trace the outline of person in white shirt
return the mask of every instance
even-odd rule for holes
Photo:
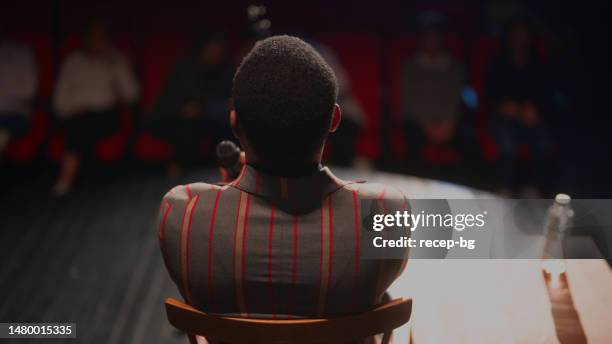
[[[37,67],[35,59],[31,51],[28,47],[15,43],[7,39],[0,38],[0,156],[11,139],[22,135],[27,130],[29,123],[30,107],[36,92],[37,82]]]
[[[130,65],[125,57],[114,49],[106,25],[100,21],[93,21],[87,27],[84,40],[84,49],[76,51],[68,56],[63,63],[54,96],[53,102],[56,113],[62,119],[66,142],[66,147],[59,178],[55,186],[55,192],[60,195],[69,192],[82,158],[93,155],[95,146],[100,139],[111,135],[118,130],[120,121],[119,105],[136,102],[139,92],[139,88]]]

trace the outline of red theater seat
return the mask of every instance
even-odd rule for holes
[[[501,48],[501,44],[500,40],[494,37],[486,36],[482,36],[475,39],[472,44],[471,54],[470,58],[471,84],[477,94],[480,101],[483,98],[487,68],[494,58],[495,58],[500,54]],[[479,100],[479,106],[481,103]]]
[[[501,50],[501,43],[499,39],[487,36],[477,37],[473,42],[470,59],[471,81],[471,85],[474,89],[478,98],[478,107],[476,112],[477,124],[477,139],[481,147],[483,156],[489,161],[496,160],[498,155],[496,144],[488,129],[488,121],[486,117],[486,109],[483,101],[484,97],[484,91],[487,69],[492,60],[498,56]]]
[[[375,159],[381,155],[380,140],[380,130],[382,119],[380,94],[381,80],[381,71],[380,44],[376,36],[366,35],[339,35],[328,35],[317,37],[319,41],[333,49],[341,61],[351,80],[352,91],[362,106],[367,117],[367,124],[358,141],[357,150],[360,155]]]
[[[159,95],[168,75],[181,56],[183,56],[192,45],[194,40],[191,37],[178,34],[165,33],[155,35],[146,40],[143,46],[142,80],[143,80],[142,90],[141,107],[146,117],[152,110],[156,100]],[[135,147],[135,154],[139,159],[146,160],[167,160],[171,158],[174,153],[174,148],[168,143],[154,137],[149,133],[145,132],[138,136]]]
[[[403,62],[411,55],[414,54],[418,46],[418,36],[414,34],[409,34],[394,38],[391,42],[389,63],[390,85],[390,105],[393,122],[397,124],[401,123],[401,70]],[[401,160],[405,157],[407,150],[405,137],[401,125],[393,125],[390,132],[393,152],[396,159]],[[463,40],[453,34],[447,34],[444,39],[444,43],[445,47],[454,58],[463,61],[465,57],[465,48]],[[432,155],[425,151],[423,157],[427,159]],[[433,159],[437,161],[440,159]]]
[[[39,108],[32,109],[30,127],[25,135],[11,142],[4,153],[7,158],[14,162],[21,164],[32,162],[36,157],[44,141],[48,135],[50,124],[49,116],[45,111]]]
[[[5,157],[12,161],[22,164],[32,162],[35,158],[48,134],[50,125],[49,115],[39,104],[32,109],[30,126],[27,132],[21,137],[10,142],[5,152]],[[50,97],[53,84],[53,61],[50,40],[45,34],[32,32],[20,32],[11,35],[12,39],[31,48],[35,56],[38,69],[38,84],[37,99],[41,102],[49,99]]]
[[[174,147],[168,143],[162,140],[157,139],[147,132],[142,132],[138,137],[135,146],[135,153],[138,158],[142,160],[151,161],[167,160],[171,158],[174,154]]]
[[[120,127],[118,132],[108,137],[104,138],[97,143],[95,150],[96,157],[101,161],[106,162],[118,162],[124,154],[129,138],[134,126],[133,114],[126,108],[121,109]],[[126,34],[113,35],[113,42],[120,51],[130,60],[133,66],[136,59],[136,47],[133,40]],[[54,161],[60,160],[64,150],[64,139],[62,133],[56,133],[52,138],[50,142],[48,153],[49,158]],[[61,57],[64,58],[74,51],[82,46],[82,41],[80,35],[76,34],[69,34],[66,38],[60,50]]]
[[[149,113],[152,109],[156,99],[159,94],[168,75],[181,56],[183,56],[193,44],[193,38],[180,34],[164,33],[155,35],[147,39],[143,44],[142,63],[142,89],[141,106],[145,113]]]

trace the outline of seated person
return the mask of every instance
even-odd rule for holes
[[[338,99],[338,103],[341,107],[343,112],[343,118],[342,123],[334,135],[330,137],[328,144],[330,145],[331,151],[329,162],[335,165],[344,166],[352,166],[356,161],[363,162],[365,158],[361,157],[357,160],[356,147],[356,141],[358,136],[365,125],[366,118],[360,104],[351,91],[349,75],[333,50],[320,42],[310,41],[311,43],[332,69],[336,76],[339,90]]]
[[[23,135],[26,131],[29,125],[30,107],[36,92],[37,80],[37,66],[33,55],[30,49],[26,47],[13,42],[4,37],[0,37],[0,157],[11,139]]]
[[[246,11],[249,19],[249,23],[245,29],[241,31],[237,46],[235,46],[233,53],[231,57],[232,65],[237,67],[245,56],[249,53],[257,41],[264,39],[271,36],[271,23],[265,16],[266,11],[264,6],[256,6],[258,9],[252,12]]]
[[[117,132],[120,125],[120,117],[119,104],[136,102],[139,92],[139,87],[127,59],[113,47],[106,24],[95,19],[85,28],[83,48],[74,52],[65,58],[59,75],[53,103],[56,112],[62,121],[65,137],[66,146],[61,165],[60,176],[53,189],[59,196],[69,191],[78,171],[81,160],[88,156],[93,156],[96,142]]]
[[[175,161],[170,164],[169,175],[179,175],[181,168],[198,160],[199,156],[201,139],[206,136],[212,137],[214,143],[232,136],[227,118],[233,70],[226,56],[226,43],[224,37],[218,34],[211,34],[202,37],[192,50],[175,67],[171,73],[154,108],[152,116],[153,131],[155,135],[172,142],[176,149]]]
[[[238,68],[233,82],[233,97],[235,108],[230,114],[230,124],[244,151],[246,165],[237,179],[225,185],[198,183],[174,187],[162,200],[159,218],[160,245],[167,269],[187,303],[207,312],[233,316],[277,318],[336,316],[368,310],[379,304],[387,288],[403,270],[406,260],[366,260],[360,253],[355,221],[361,200],[381,196],[387,198],[389,214],[401,209],[406,201],[400,192],[374,184],[345,181],[335,177],[329,169],[320,165],[321,156],[326,137],[337,129],[341,118],[340,107],[336,104],[338,89],[333,71],[312,47],[298,38],[287,36],[273,36],[257,43]]]
[[[439,27],[433,24],[424,24],[421,29],[418,50],[403,63],[401,71],[401,112],[409,141],[409,150],[414,154],[418,154],[425,144],[429,144],[442,148],[451,144],[456,137],[459,118],[462,112],[461,97],[461,92],[464,85],[464,74],[462,66],[447,52],[443,45],[443,33]]]
[[[534,47],[528,25],[522,21],[517,21],[509,25],[502,54],[489,66],[486,79],[485,92],[487,107],[491,112],[492,131],[500,155],[497,168],[497,176],[500,192],[509,195],[516,182],[516,164],[518,147],[522,144],[528,145],[533,156],[533,163],[529,165],[522,192],[525,197],[539,197],[540,188],[549,176],[548,172],[554,148],[550,136],[543,123],[544,104],[551,89],[546,76],[546,66],[540,61]]]

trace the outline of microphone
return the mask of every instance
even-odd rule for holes
[[[219,143],[216,147],[216,155],[219,165],[223,168],[227,170],[232,180],[233,179],[237,178],[241,171],[242,165],[240,161],[240,157],[241,151],[239,147],[233,142],[229,140],[224,140]]]

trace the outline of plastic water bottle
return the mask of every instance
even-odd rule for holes
[[[566,194],[557,194],[553,204],[548,208],[544,231],[545,240],[542,258],[543,259],[542,268],[548,273],[557,275],[566,271],[564,262],[566,247],[566,239],[569,234],[572,224],[574,212],[570,205],[571,197]]]

